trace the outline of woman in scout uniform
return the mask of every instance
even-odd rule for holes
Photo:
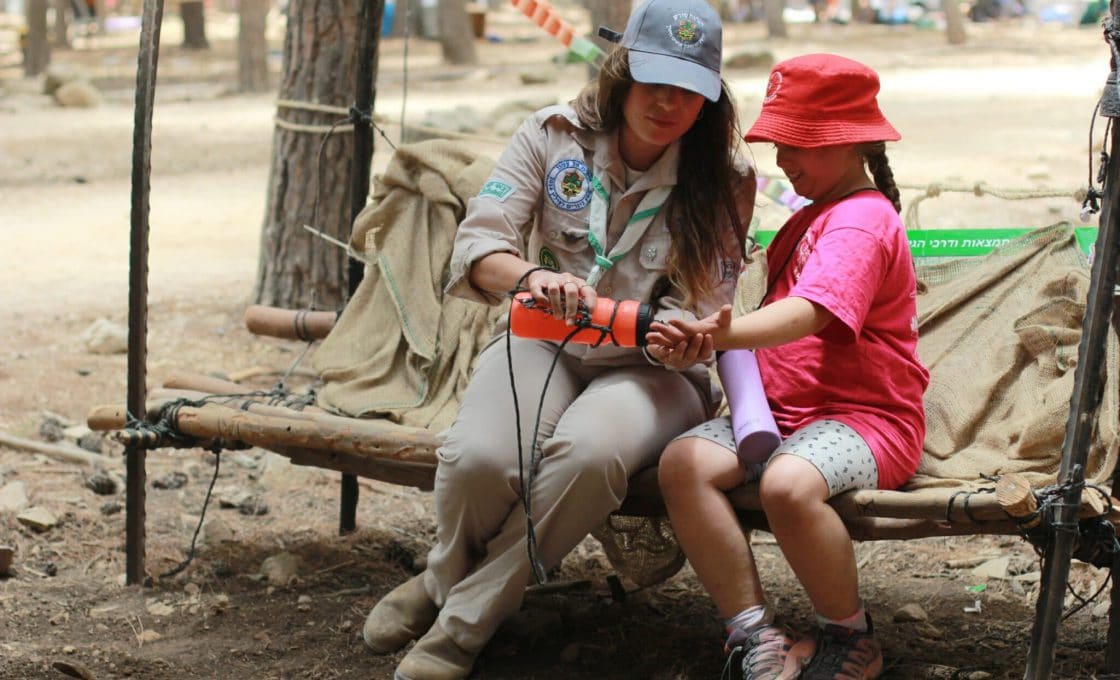
[[[705,317],[731,301],[741,264],[743,235],[754,205],[754,172],[734,151],[738,141],[734,108],[720,78],[721,25],[717,14],[702,0],[648,0],[634,11],[623,35],[605,30],[605,36],[621,45],[607,59],[597,82],[588,85],[572,104],[549,107],[531,116],[513,137],[478,196],[472,199],[457,233],[447,292],[488,304],[500,304],[512,289],[523,287],[560,317],[573,319],[579,300],[593,308],[598,296],[649,302],[660,319]],[[445,434],[435,481],[437,535],[425,571],[386,595],[372,610],[363,630],[366,643],[378,653],[391,653],[420,637],[398,666],[396,677],[403,680],[464,678],[500,623],[518,610],[534,568],[550,569],[623,502],[631,473],[656,462],[660,449],[675,435],[708,418],[713,402],[704,361],[711,357],[710,343],[645,354],[641,349],[612,346],[566,345],[545,388],[557,343],[512,337],[508,347],[503,323],[480,356],[455,422]],[[530,561],[521,479],[533,474],[519,467],[518,435],[524,451],[542,456],[529,491],[536,563]],[[541,394],[539,450],[531,444]],[[511,375],[521,402],[519,425],[511,392]]]

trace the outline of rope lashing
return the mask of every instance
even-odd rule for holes
[[[278,99],[276,103],[278,109],[289,109],[328,114],[346,118],[350,120],[352,109],[344,107],[285,99]],[[316,125],[295,123],[282,119],[278,114],[274,119],[274,124],[279,128],[291,131],[313,133],[318,134],[330,132],[349,132],[354,130],[354,124]]]
[[[252,447],[238,440],[227,440],[220,438],[205,440],[182,432],[177,428],[180,410],[185,407],[200,408],[208,404],[219,404],[237,399],[247,399],[255,397],[268,398],[260,403],[272,406],[281,406],[299,411],[314,403],[316,396],[313,391],[303,394],[294,394],[281,389],[237,394],[210,395],[200,399],[181,398],[170,400],[161,406],[158,413],[153,421],[142,420],[127,412],[125,425],[112,436],[123,445],[150,450],[160,448],[204,448],[215,453],[221,450],[238,450]],[[247,401],[240,406],[244,410],[249,410],[251,403]]]
[[[905,213],[904,222],[907,230],[920,229],[919,206],[926,199],[938,197],[945,193],[969,193],[976,197],[991,196],[1007,200],[1024,200],[1044,198],[1070,198],[1081,204],[1089,193],[1086,187],[1079,187],[1073,190],[1064,190],[1043,188],[1031,189],[991,187],[981,180],[970,184],[944,184],[936,182],[925,185],[914,185],[902,184],[896,185],[901,189],[917,189],[923,192],[909,200]]]

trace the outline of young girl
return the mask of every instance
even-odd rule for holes
[[[729,307],[703,320],[655,324],[648,340],[665,348],[711,336],[715,349],[756,348],[763,384],[784,440],[765,465],[745,468],[737,460],[729,418],[718,419],[683,434],[668,446],[660,461],[661,487],[677,537],[701,581],[726,620],[728,663],[738,679],[766,680],[802,677],[820,680],[875,678],[883,668],[881,651],[859,593],[853,547],[842,521],[826,500],[848,489],[897,488],[914,473],[921,453],[925,427],[922,397],[929,375],[917,358],[916,283],[908,242],[899,219],[899,194],[886,158],[884,141],[901,138],[878,109],[879,77],[863,64],[834,55],[814,54],[779,62],[771,73],[760,116],[744,138],[775,144],[778,165],[799,194],[813,201],[789,218],[768,250],[768,291],[759,310],[731,320]],[[821,629],[814,639],[795,640],[766,602],[750,547],[724,492],[760,476],[760,496],[769,526],[815,609]]]
[[[558,316],[572,320],[579,300],[594,308],[597,295],[650,302],[661,319],[707,316],[732,300],[754,199],[754,173],[733,150],[738,142],[733,104],[720,79],[721,25],[708,3],[691,0],[649,0],[634,11],[621,38],[621,46],[610,54],[596,84],[588,85],[573,104],[547,108],[530,117],[513,138],[477,197],[470,201],[456,238],[447,293],[497,305],[512,290],[523,286]],[[622,503],[630,474],[654,463],[670,438],[710,417],[712,396],[703,360],[712,350],[701,342],[650,351],[612,346],[566,345],[544,390],[557,343],[513,337],[507,345],[504,322],[478,360],[454,424],[446,431],[435,479],[436,541],[424,572],[388,593],[370,612],[363,631],[366,643],[378,653],[392,653],[418,638],[395,672],[399,680],[447,680],[465,677],[500,623],[518,610],[532,573],[527,547],[527,514],[523,505],[518,446],[519,431],[526,463],[535,449],[531,440],[541,394],[540,463],[528,492],[539,565],[549,570]],[[520,401],[518,424],[511,395],[511,375]]]

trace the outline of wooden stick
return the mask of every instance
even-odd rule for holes
[[[302,310],[292,310],[262,305],[250,305],[243,314],[247,330],[254,334],[293,340],[318,340],[326,337],[334,326],[337,316],[335,312]]]
[[[121,461],[114,457],[97,455],[74,446],[36,441],[22,438],[0,431],[0,445],[19,450],[29,451],[42,454],[59,461],[100,467],[120,467]]]
[[[1037,498],[1028,480],[1022,475],[1015,473],[1004,473],[996,484],[996,500],[1011,519],[1022,519],[1031,516],[1038,507]],[[1108,501],[1093,489],[1083,489],[1081,496],[1081,506],[1078,514],[1081,519],[1104,515],[1108,509]],[[1021,525],[1027,529],[1035,528],[1041,523],[1042,517],[1037,515]]]
[[[159,406],[155,409],[149,408],[149,418],[154,418],[165,403],[170,400],[182,398],[198,401],[206,398],[210,402],[228,407],[276,417],[294,418],[303,420],[311,419],[313,413],[325,413],[322,409],[309,405],[300,410],[277,404],[264,403],[269,399],[263,396],[253,397],[227,397],[198,391],[169,388],[156,388],[149,393],[149,398]]]
[[[179,410],[177,427],[180,431],[197,437],[239,440],[251,445],[273,450],[279,447],[322,450],[356,454],[390,460],[435,464],[435,451],[441,443],[436,435],[424,429],[391,424],[384,421],[348,418],[319,414],[308,420],[267,416],[233,409],[216,404],[207,404],[199,408],[185,407]]]
[[[229,373],[228,377],[230,381],[240,383],[245,380],[261,376],[283,376],[288,371],[262,365],[257,365]],[[293,375],[314,380],[318,378],[319,374],[315,371],[308,369],[298,367],[290,373]]]
[[[180,432],[207,440],[218,438],[242,442],[271,450],[288,449],[316,450],[435,465],[435,449],[442,443],[436,434],[424,429],[393,424],[382,420],[349,418],[322,413],[295,412],[285,408],[251,403],[248,410],[242,410],[239,404],[207,403],[199,407],[185,405],[179,409],[176,426]],[[119,429],[124,426],[123,408],[109,405],[95,408],[86,419],[91,429],[106,430]]]
[[[323,450],[301,449],[292,447],[280,446],[270,450],[288,457],[293,464],[328,469],[364,477],[399,486],[410,486],[426,491],[433,490],[436,465],[435,461],[423,462],[392,460],[354,453]]]
[[[1004,473],[996,484],[996,498],[998,503],[1008,516],[1015,520],[1023,520],[1030,517],[1029,521],[1021,521],[1021,526],[1026,529],[1031,529],[1040,525],[1042,519],[1040,515],[1030,516],[1037,511],[1037,499],[1028,480],[1021,475],[1013,473]]]
[[[282,406],[268,404],[259,402],[265,397],[225,397],[199,391],[173,388],[154,388],[149,395],[146,419],[152,423],[157,419],[162,408],[170,401],[183,398],[197,401],[209,397],[213,399],[213,403],[235,409],[245,410],[270,416],[304,420],[311,419],[313,413],[326,414],[323,410],[310,405],[299,411]],[[99,405],[90,410],[85,422],[92,431],[110,431],[124,429],[126,422],[125,407],[113,405]]]
[[[164,387],[183,389],[196,390],[213,394],[241,394],[254,391],[252,387],[215,377],[196,373],[178,372],[171,375],[164,383]]]
[[[997,500],[997,494],[954,488],[938,488],[912,491],[860,490],[842,493],[828,501],[846,522],[852,518],[865,517],[945,521],[947,509],[951,510],[949,520],[953,523],[979,527],[981,522],[1004,521],[1009,517]],[[665,512],[658,488],[656,469],[651,467],[636,474],[630,481],[629,491],[620,512],[638,516],[659,515]],[[727,494],[732,505],[739,511],[761,511],[762,507],[758,495],[758,485],[753,483],[736,488]],[[1105,506],[1099,494],[1089,491],[1083,494],[1081,517],[1099,516],[1105,513]],[[964,491],[968,493],[966,507]]]

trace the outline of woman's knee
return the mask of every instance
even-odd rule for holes
[[[516,474],[516,453],[511,453],[504,447],[479,444],[472,445],[461,442],[446,442],[437,452],[441,475],[458,488],[494,488],[494,485],[505,483],[511,476]]]
[[[550,468],[549,474],[569,480],[568,485],[575,491],[590,496],[609,494],[621,502],[626,493],[628,484],[628,469],[623,461],[625,456],[619,455],[614,447],[604,446],[602,442],[555,440],[546,444],[546,452],[542,467],[546,465]]]

